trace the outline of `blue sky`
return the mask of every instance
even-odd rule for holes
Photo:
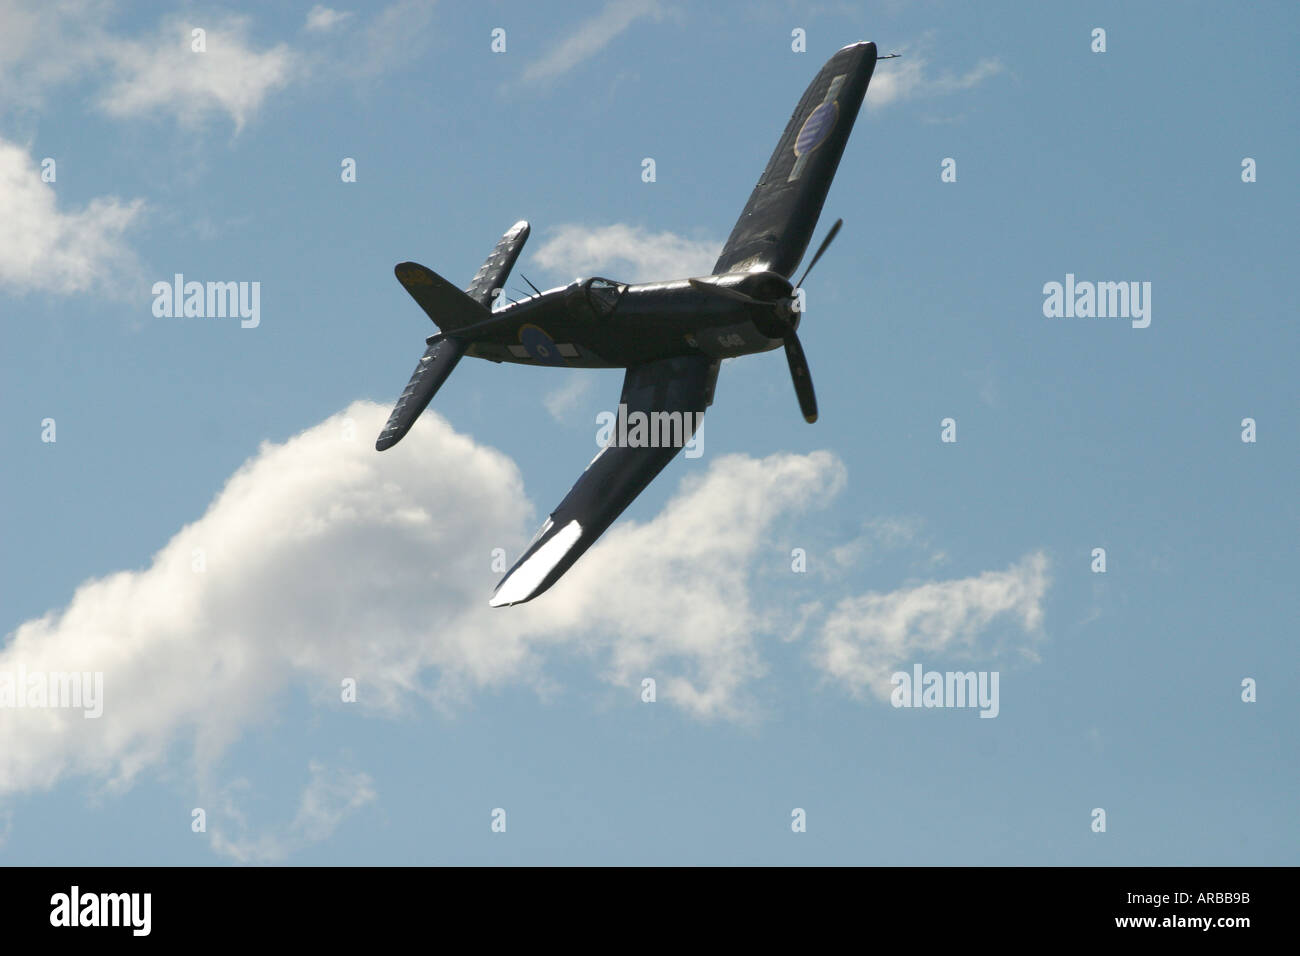
[[[429,863],[1296,864],[1297,718],[1296,311],[1296,6],[1181,4],[741,3],[423,4],[235,6],[4,2],[0,18],[0,313],[3,317],[0,670],[102,672],[104,714],[0,707],[0,862],[19,864]],[[698,459],[677,459],[558,586],[530,605],[491,610],[494,547],[513,561],[595,452],[596,415],[615,406],[622,373],[462,363],[410,436],[381,456],[372,443],[432,329],[391,273],[411,258],[464,285],[510,224],[528,218],[534,230],[517,268],[544,288],[592,273],[629,281],[707,273],[803,89],[835,49],[863,38],[904,56],[879,63],[816,235],[842,216],[846,226],[808,283],[803,338],[822,415],[806,426],[778,352],[725,363]],[[151,285],[180,273],[195,281],[260,282],[260,320],[154,317]],[[924,670],[999,673],[999,711],[891,706],[891,673]],[[1045,317],[1043,287],[1077,280],[1150,282],[1151,320]],[[342,159],[356,159],[357,182],[341,182]]]

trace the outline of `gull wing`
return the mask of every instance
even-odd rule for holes
[[[628,368],[619,403],[626,408],[629,438],[634,435],[634,412],[644,413],[650,421],[661,424],[648,430],[659,446],[620,444],[618,433],[594,458],[572,489],[543,525],[526,552],[499,583],[489,603],[499,607],[526,602],[547,590],[563,575],[656,476],[696,431],[705,410],[711,403],[720,363],[703,355],[664,359]],[[680,424],[680,430],[667,437],[678,440],[664,443],[663,423]],[[653,413],[680,413],[676,418],[653,417]]]
[[[875,43],[865,42],[846,46],[831,57],[806,90],[790,118],[778,144],[714,266],[713,273],[771,270],[792,277],[809,243],[878,58]]]

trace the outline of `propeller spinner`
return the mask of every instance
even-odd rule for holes
[[[789,296],[784,296],[775,300],[761,300],[735,289],[716,285],[697,279],[689,279],[690,285],[697,290],[716,293],[748,304],[773,307],[782,326],[781,331],[784,348],[801,411],[806,421],[813,424],[818,418],[817,404],[807,360],[796,332],[798,292],[804,281],[837,235],[842,225],[842,219],[837,219],[830,229]]]

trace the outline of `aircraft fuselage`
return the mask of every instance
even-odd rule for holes
[[[749,303],[697,289],[687,279],[627,285],[597,278],[580,281],[504,306],[480,330],[451,333],[470,342],[465,354],[498,362],[583,368],[622,368],[669,357],[701,354],[720,359],[773,350],[784,345],[770,305]],[[759,272],[707,277],[703,281],[767,301],[791,295],[790,281],[775,273]]]

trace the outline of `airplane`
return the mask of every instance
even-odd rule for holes
[[[402,439],[464,356],[526,365],[626,369],[618,414],[659,423],[664,442],[632,430],[629,441],[611,436],[494,591],[489,603],[496,608],[529,602],[553,586],[690,440],[713,397],[721,360],[784,347],[800,408],[807,422],[816,422],[818,410],[807,362],[796,331],[802,316],[802,283],[840,229],[835,222],[797,283],[790,281],[805,254],[878,58],[874,42],[859,42],[842,48],[829,59],[805,91],[709,276],[631,284],[596,276],[541,293],[529,282],[535,294],[492,310],[529,234],[529,223],[521,220],[505,233],[464,292],[424,266],[406,261],[395,266],[396,278],[438,327],[375,444],[382,452]]]

